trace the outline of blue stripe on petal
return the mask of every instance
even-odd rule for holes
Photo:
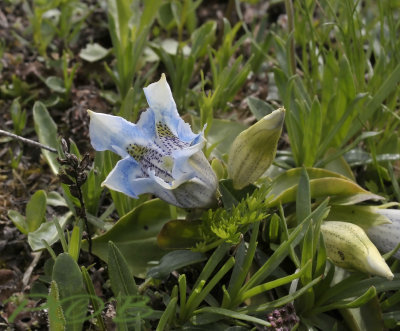
[[[177,202],[170,185],[160,178],[156,176],[154,171],[150,170],[146,173],[144,173],[139,164],[132,158],[128,156],[118,162],[114,168],[107,177],[102,184],[110,189],[123,193],[133,198],[138,198],[139,195],[146,193],[154,194],[161,199],[169,203],[177,205]]]
[[[89,129],[92,146],[98,151],[110,150],[118,154],[122,157],[126,157],[128,154],[126,150],[127,146],[131,143],[135,143],[141,145],[145,145],[147,141],[152,138],[148,130],[144,130],[135,124],[131,123],[120,117],[89,111],[90,119],[90,125]]]

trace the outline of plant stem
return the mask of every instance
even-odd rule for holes
[[[57,151],[56,149],[46,145],[44,145],[40,143],[30,139],[25,138],[20,136],[4,130],[0,130],[0,134],[8,136],[18,140],[24,143],[32,145],[49,151],[53,153],[57,153]]]

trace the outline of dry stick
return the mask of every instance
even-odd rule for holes
[[[28,144],[47,150],[53,153],[57,153],[57,150],[49,146],[45,145],[42,144],[33,140],[25,138],[7,131],[1,130],[0,129],[0,134],[8,136]]]
[[[22,279],[23,287],[24,288],[28,285],[31,275],[39,260],[42,254],[42,251],[38,252],[34,252],[31,254],[33,258],[32,262],[31,263],[25,272]]]

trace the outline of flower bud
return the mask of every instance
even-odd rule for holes
[[[279,108],[239,134],[234,141],[230,150],[228,162],[228,171],[229,175],[233,180],[233,184],[236,189],[240,189],[255,181],[269,168],[272,163],[276,153],[277,145],[282,130],[285,113],[285,108]]]
[[[328,257],[338,266],[348,269],[355,269],[367,273],[384,277],[392,281],[394,276],[390,269],[375,246],[370,240],[362,228],[352,223],[336,221],[328,221],[321,224],[321,230],[324,240]]]

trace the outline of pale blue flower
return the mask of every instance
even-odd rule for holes
[[[98,151],[109,150],[119,154],[122,158],[102,184],[113,190],[118,191],[135,198],[144,193],[150,193],[174,205],[184,208],[208,208],[216,203],[217,178],[202,151],[204,143],[203,132],[196,134],[192,132],[190,126],[180,118],[169,86],[163,73],[161,80],[143,89],[150,108],[142,114],[137,124],[131,123],[120,117],[88,111],[90,115],[90,136],[93,147]]]

